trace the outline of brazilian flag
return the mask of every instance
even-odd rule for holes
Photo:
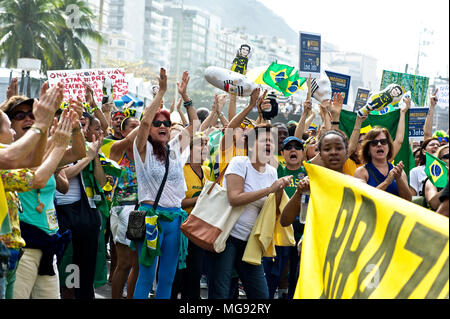
[[[288,78],[279,82],[278,85],[279,88],[284,95],[284,96],[288,97],[300,90],[302,86],[306,81],[306,79],[304,78],[299,77],[298,72],[294,72],[296,73],[292,75]]]
[[[397,132],[398,123],[400,118],[400,108],[383,115],[377,115],[369,114],[368,118],[362,125],[362,127],[366,127],[370,125],[372,127],[379,126],[387,128],[392,138],[394,140]],[[405,133],[403,143],[400,150],[393,163],[397,164],[402,160],[404,165],[404,170],[407,176],[409,176],[409,172],[415,167],[415,161],[409,143],[409,110],[405,117]],[[342,110],[340,117],[340,129],[350,138],[354,127],[357,116],[357,114],[353,112]]]
[[[448,172],[446,167],[446,163],[432,155],[427,152],[426,155],[426,163],[425,172],[428,177],[435,187],[439,188],[444,188],[447,184],[447,178]]]
[[[273,62],[266,71],[263,76],[263,82],[267,85],[281,92],[282,92],[278,85],[278,83],[289,78],[292,74],[294,67]]]

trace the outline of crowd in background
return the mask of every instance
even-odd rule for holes
[[[1,261],[0,276],[0,299],[95,299],[95,287],[111,284],[112,298],[147,299],[151,296],[161,299],[201,299],[201,287],[207,286],[209,299],[234,299],[244,292],[249,299],[293,298],[297,283],[306,211],[310,195],[309,180],[303,162],[315,164],[356,178],[372,186],[428,208],[430,212],[448,216],[448,188],[437,189],[425,175],[426,151],[448,164],[448,132],[432,132],[433,111],[437,102],[435,95],[431,96],[424,140],[418,145],[410,145],[416,161],[408,177],[403,162],[392,164],[404,141],[405,118],[411,103],[409,99],[402,110],[396,135],[381,126],[362,131],[366,118],[357,118],[352,134],[348,136],[338,128],[344,100],[339,93],[319,105],[323,125],[314,125],[310,90],[297,121],[274,123],[264,119],[263,111],[272,107],[264,92],[257,88],[248,99],[248,104],[240,113],[236,111],[236,95],[222,94],[211,97],[211,110],[195,110],[195,102],[189,96],[189,72],[184,72],[178,87],[179,99],[166,109],[163,98],[167,90],[167,72],[162,68],[158,80],[159,90],[140,116],[131,104],[120,110],[111,103],[96,105],[92,89],[87,86],[85,99],[90,113],[81,100],[71,101],[64,107],[62,84],[51,87],[44,83],[38,100],[17,95],[17,79],[12,81],[0,110],[0,207],[7,216],[0,230]],[[189,241],[179,228],[192,211],[207,180],[215,181],[220,177],[219,183],[226,188],[230,205],[247,207],[233,228],[222,253],[206,251]],[[253,227],[268,197],[274,193],[278,206],[284,191],[289,200],[284,210],[276,209],[283,227],[293,227],[296,246],[276,246],[276,258],[263,257],[260,266],[241,261]],[[147,232],[158,231],[157,249],[151,249],[149,241],[133,241],[127,238],[128,217],[135,210],[148,212]],[[256,106],[259,116],[255,122],[248,116]],[[167,179],[162,193],[158,194],[163,179]],[[175,112],[179,114],[180,122],[173,121]],[[112,260],[108,275],[107,259]],[[112,145],[105,154],[104,145]]]

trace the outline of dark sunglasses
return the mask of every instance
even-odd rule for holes
[[[161,127],[163,125],[166,127],[170,128],[171,126],[171,121],[166,120],[164,121],[153,121],[152,124],[154,127]]]
[[[10,118],[11,120],[15,120],[19,121],[24,120],[27,116],[32,120],[34,120],[35,119],[32,111],[26,112],[21,111],[11,114]]]
[[[440,157],[441,161],[443,159],[447,159],[448,160],[449,158],[449,154],[446,154]]]
[[[448,142],[448,138],[446,137],[438,137],[439,142],[444,142],[442,141],[447,142]]]
[[[303,150],[303,147],[301,145],[297,144],[290,144],[286,145],[283,149],[284,150],[288,150],[288,151],[292,149],[293,148],[295,148],[295,150]]]
[[[378,146],[379,143],[384,146],[388,144],[388,139],[382,139],[378,140],[374,140],[370,141],[371,146],[375,147]]]

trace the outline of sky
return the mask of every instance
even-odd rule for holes
[[[378,60],[378,71],[380,75],[383,69],[398,72],[404,72],[407,63],[410,67],[409,72],[414,73],[417,62],[420,34],[423,29],[431,30],[434,34],[423,33],[422,39],[431,43],[422,50],[427,56],[420,58],[419,75],[431,77],[438,75],[448,77],[449,61],[449,0],[379,0],[375,1],[363,0],[257,0],[264,4],[276,14],[283,18],[295,31],[302,31],[322,34],[322,41],[337,45],[341,51],[352,51],[372,56]]]

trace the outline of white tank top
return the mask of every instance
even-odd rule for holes
[[[175,207],[180,209],[182,200],[184,199],[187,188],[184,177],[183,168],[189,156],[190,152],[189,147],[186,147],[182,154],[180,151],[180,141],[178,136],[169,142],[170,149],[169,162],[169,171],[166,183],[159,202],[159,206],[167,208]],[[145,162],[143,162],[137,149],[136,139],[133,146],[135,156],[136,172],[138,188],[138,197],[139,203],[146,201],[155,201],[157,194],[165,173],[165,163],[157,160],[153,152],[153,148],[151,143],[147,141]]]

